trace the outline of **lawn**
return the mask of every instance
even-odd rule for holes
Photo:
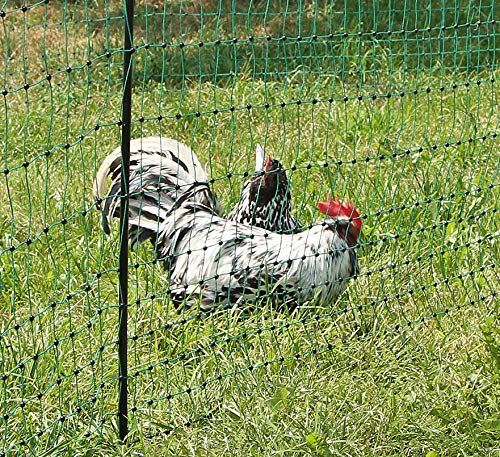
[[[113,222],[111,236],[105,236],[92,195],[93,179],[102,159],[120,144],[122,35],[120,2],[55,2],[34,4],[25,13],[16,1],[6,5],[0,28],[0,92],[0,149],[5,170],[0,180],[0,412],[0,455],[162,456],[169,455],[456,456],[499,456],[500,433],[499,214],[499,116],[500,90],[493,3],[479,7],[411,10],[383,5],[377,15],[371,2],[364,13],[323,2],[280,2],[281,13],[257,1],[253,16],[240,9],[232,15],[216,2],[195,2],[137,3],[132,136],[165,135],[190,144],[215,180],[213,187],[227,212],[238,200],[244,173],[252,171],[256,143],[283,162],[291,182],[294,214],[306,225],[322,221],[315,204],[328,192],[354,201],[365,219],[359,254],[360,274],[335,304],[308,303],[289,314],[263,299],[254,310],[222,309],[202,318],[194,308],[181,313],[167,299],[168,277],[149,243],[130,253],[129,316],[129,391],[130,433],[127,446],[117,441],[118,221]]]

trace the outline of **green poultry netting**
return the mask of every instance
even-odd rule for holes
[[[149,242],[129,251],[128,362],[128,414],[131,442],[146,447],[188,436],[206,450],[214,445],[214,456],[229,452],[215,446],[251,420],[252,391],[270,396],[265,406],[282,412],[279,421],[302,428],[301,413],[280,410],[291,396],[320,388],[311,379],[307,389],[295,386],[311,370],[335,366],[353,348],[384,347],[397,352],[418,340],[423,347],[438,337],[451,342],[463,334],[486,335],[486,347],[495,347],[498,307],[499,221],[499,13],[496,1],[284,1],[144,1],[135,1],[133,61],[131,138],[159,135],[181,141],[195,150],[226,213],[239,201],[243,183],[253,172],[257,143],[282,163],[288,176],[293,212],[306,230],[325,219],[315,206],[327,193],[354,201],[362,216],[363,230],[357,251],[360,270],[336,302],[307,302],[290,311],[263,297],[251,305],[223,306],[206,315],[193,307],[182,311],[170,301],[168,273]],[[48,1],[6,0],[0,4],[0,147],[3,173],[0,182],[0,455],[111,455],[116,438],[119,382],[118,363],[118,276],[120,233],[118,218],[111,221],[111,236],[105,235],[92,190],[98,167],[121,142],[125,4],[116,0]],[[341,416],[350,417],[340,402],[329,404]],[[334,371],[328,390],[334,390],[342,375]],[[481,414],[495,409],[487,398],[482,402]],[[255,441],[274,441],[272,428]],[[336,453],[315,455],[358,455],[344,447]],[[353,381],[348,391],[365,398]],[[306,449],[318,452],[309,436]],[[191,455],[186,447],[171,455]],[[353,436],[348,424],[341,433]],[[196,428],[205,436],[194,438]],[[291,446],[293,438],[280,437]]]

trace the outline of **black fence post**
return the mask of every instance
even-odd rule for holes
[[[128,215],[128,193],[130,170],[131,109],[132,95],[132,72],[133,40],[133,26],[134,0],[126,0],[124,16],[124,47],[122,113],[122,125],[121,146],[122,158],[120,221],[120,248],[119,271],[119,330],[118,335],[119,351],[119,390],[118,409],[119,435],[121,440],[125,442],[128,432],[128,369],[127,365],[128,321]]]

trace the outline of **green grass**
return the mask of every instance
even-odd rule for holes
[[[245,171],[252,171],[255,144],[259,142],[283,162],[291,179],[295,214],[306,224],[322,220],[315,205],[327,192],[352,199],[366,217],[360,255],[361,273],[336,304],[303,306],[290,315],[262,301],[255,311],[222,310],[200,319],[195,310],[175,311],[165,294],[167,277],[148,244],[131,253],[129,345],[130,429],[129,445],[121,446],[116,437],[117,383],[117,296],[118,222],[109,238],[103,234],[92,196],[92,182],[101,160],[119,144],[121,53],[98,57],[88,68],[83,57],[92,44],[91,57],[122,42],[117,19],[85,30],[85,23],[58,25],[62,12],[50,4],[27,13],[6,15],[0,42],[9,55],[1,81],[10,92],[0,101],[0,144],[3,166],[11,171],[0,180],[0,274],[0,376],[0,441],[2,451],[16,455],[207,455],[416,456],[500,456],[500,395],[498,297],[499,120],[500,89],[497,70],[486,67],[494,50],[492,34],[483,33],[485,66],[467,64],[467,51],[459,51],[455,69],[448,60],[441,68],[431,45],[419,69],[410,55],[403,63],[386,54],[388,42],[369,49],[351,37],[348,44],[304,46],[303,52],[322,54],[327,48],[344,53],[344,60],[326,59],[322,67],[309,63],[297,68],[292,57],[286,62],[287,78],[263,78],[249,68],[245,51],[236,57],[248,68],[218,80],[212,77],[223,67],[209,67],[214,46],[204,45],[202,77],[162,84],[155,76],[161,68],[167,75],[180,71],[172,62],[182,63],[180,47],[171,49],[170,61],[160,47],[138,50],[133,115],[133,137],[161,134],[189,143],[216,180],[214,187],[226,210],[236,203]],[[426,35],[413,43],[393,42],[393,50],[425,49]],[[194,14],[186,42],[195,41],[196,9],[188,2],[184,7]],[[270,63],[292,51],[276,46],[269,49]],[[184,71],[196,73],[196,55],[190,48]],[[65,14],[85,16],[74,4],[66,5]],[[231,37],[227,17],[221,23],[221,35]],[[270,25],[273,35],[280,31],[279,14]],[[50,86],[42,75],[54,73]],[[440,44],[450,46],[448,31]],[[55,71],[71,64],[72,72]],[[219,51],[230,54],[230,44]]]

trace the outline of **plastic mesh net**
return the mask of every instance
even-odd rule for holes
[[[241,396],[258,371],[272,376],[291,377],[297,360],[313,360],[350,340],[371,339],[401,342],[427,324],[448,335],[459,331],[461,322],[492,307],[498,288],[499,129],[498,42],[495,2],[361,2],[251,2],[248,8],[240,2],[137,2],[134,17],[132,137],[160,135],[188,143],[200,158],[227,213],[240,198],[241,186],[253,169],[256,143],[282,162],[291,182],[293,213],[305,227],[322,221],[315,204],[328,192],[355,200],[364,220],[359,259],[361,271],[336,303],[304,306],[290,313],[260,302],[250,311],[243,306],[223,308],[207,316],[192,309],[182,313],[172,305],[168,293],[168,276],[149,244],[130,252],[129,299],[129,415],[136,427],[152,437],[214,414],[224,398]],[[91,189],[100,161],[120,144],[124,10],[121,1],[68,2],[49,0],[33,3],[4,1],[0,15],[0,146],[4,170],[0,185],[0,317],[0,432],[2,453],[39,455],[50,449],[66,449],[79,440],[106,441],[116,419],[118,387],[118,223],[109,237],[103,233]]]

